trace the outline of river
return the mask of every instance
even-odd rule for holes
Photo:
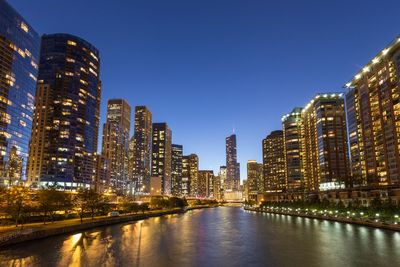
[[[13,246],[0,251],[0,266],[123,266],[166,267],[175,266],[179,267],[192,266],[217,267],[252,266],[291,266],[302,267],[325,266],[329,267],[364,266],[400,266],[400,233],[354,225],[312,219],[252,212],[233,207],[215,208],[191,211],[184,214],[170,215],[136,222],[113,225],[84,232],[52,237]]]

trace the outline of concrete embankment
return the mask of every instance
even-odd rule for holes
[[[47,237],[86,230],[93,228],[104,226],[132,221],[137,221],[141,220],[170,214],[174,214],[183,213],[187,211],[195,209],[208,208],[208,206],[200,206],[196,207],[191,207],[184,210],[182,209],[177,209],[165,211],[155,212],[151,212],[143,214],[125,215],[117,217],[104,217],[100,219],[96,218],[94,220],[90,220],[86,219],[82,224],[78,222],[70,225],[61,225],[58,227],[57,225],[53,226],[49,223],[49,228],[44,227],[42,228],[31,228],[27,227],[22,230],[17,230],[7,233],[0,234],[0,249],[6,246],[33,240],[45,238]]]
[[[329,216],[318,215],[301,213],[291,212],[273,211],[256,209],[254,208],[244,208],[245,210],[257,212],[267,213],[280,215],[284,215],[300,217],[313,219],[324,220],[334,221],[336,222],[353,224],[370,227],[396,231],[400,231],[400,225],[398,224],[391,224],[382,222],[368,221],[356,218],[348,218]]]

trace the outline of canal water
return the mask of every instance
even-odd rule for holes
[[[400,233],[359,226],[319,220],[245,211],[240,208],[229,207],[216,208],[191,211],[185,214],[172,215],[135,222],[115,225],[74,234],[53,237],[13,246],[0,251],[0,266],[135,266],[166,267],[175,266],[179,267],[192,266],[217,267],[250,266],[296,266],[303,267],[324,266],[328,267],[367,266],[400,266]]]

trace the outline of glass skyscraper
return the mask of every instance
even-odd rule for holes
[[[41,50],[34,119],[29,156],[28,178],[32,183],[44,180],[69,183],[74,183],[65,185],[73,187],[92,183],[95,179],[95,160],[98,142],[99,116],[101,91],[99,51],[93,45],[78,37],[67,34],[51,34],[42,36]]]
[[[37,32],[4,0],[0,0],[0,180],[6,184],[13,184],[20,180],[25,180],[25,176],[29,146],[29,141],[31,134],[37,76],[38,70],[38,63],[40,43],[40,38]]]

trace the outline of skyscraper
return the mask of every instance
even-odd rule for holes
[[[25,180],[27,166],[29,146],[29,142],[31,135],[32,124],[38,68],[40,41],[40,37],[32,27],[4,0],[0,0],[0,92],[1,90],[0,102],[0,183],[13,184],[21,180]]]
[[[257,195],[264,192],[264,188],[263,169],[263,164],[259,163],[256,162],[258,161],[253,160],[249,160],[247,163],[247,182],[249,198],[254,201],[257,201]]]
[[[301,114],[302,108],[296,108],[293,109],[290,113],[282,117],[282,123],[284,148],[285,166],[285,177],[287,186],[287,190],[292,192],[301,190],[303,178],[303,174],[301,156],[301,129],[302,123]]]
[[[197,197],[204,198],[214,198],[214,174],[212,170],[199,170],[198,173],[198,190]]]
[[[400,54],[400,36],[364,66],[346,86],[350,89],[346,96],[346,103],[348,119],[350,149],[353,186],[373,186],[400,185],[400,82],[399,78],[400,64],[399,58]]]
[[[172,191],[172,195],[176,196],[180,196],[182,193],[182,165],[183,151],[183,147],[182,145],[172,144],[172,155],[171,170],[172,168],[171,177]]]
[[[240,170],[240,166],[237,161],[236,135],[234,134],[226,138],[226,161],[227,175],[225,183],[225,189],[228,190],[238,190],[240,182],[240,175],[239,177]]]
[[[102,155],[109,161],[110,175],[110,184],[113,189],[119,192],[125,192],[129,189],[128,186],[130,184],[128,171],[129,155],[130,124],[131,112],[130,106],[126,100],[122,99],[108,99],[106,121],[103,126],[102,149]]]
[[[146,192],[148,193],[150,189],[150,178],[152,139],[152,114],[146,106],[135,106],[135,116],[134,135],[131,141],[132,149],[131,158],[131,162],[132,166],[131,171],[132,178],[136,186],[136,191]]]
[[[304,171],[304,180],[307,191],[315,191],[342,188],[349,185],[349,169],[347,149],[347,141],[346,118],[344,104],[343,94],[317,94],[302,111],[302,167]]]
[[[172,133],[170,129],[166,123],[153,123],[152,130],[152,169],[151,176],[161,178],[161,187],[162,193],[167,195],[171,194],[171,162],[172,146],[171,148]]]
[[[189,172],[190,190],[190,196],[195,197],[197,197],[199,194],[199,182],[198,178],[199,166],[199,159],[197,155],[195,154],[190,154],[188,157]]]
[[[99,52],[93,45],[78,37],[67,34],[51,34],[42,36],[40,60],[35,109],[29,155],[28,176],[31,182],[38,182],[43,179],[53,181],[61,182],[90,184],[95,178],[95,164],[94,159],[97,150],[101,89]]]
[[[268,192],[281,192],[286,189],[285,168],[284,152],[283,135],[283,131],[279,130],[271,132],[263,141],[263,168],[264,190]],[[251,182],[248,179],[249,187]],[[250,188],[249,193],[250,195]]]
[[[189,156],[183,156],[182,159],[182,173],[181,192],[182,196],[189,196],[190,194],[190,173]]]

